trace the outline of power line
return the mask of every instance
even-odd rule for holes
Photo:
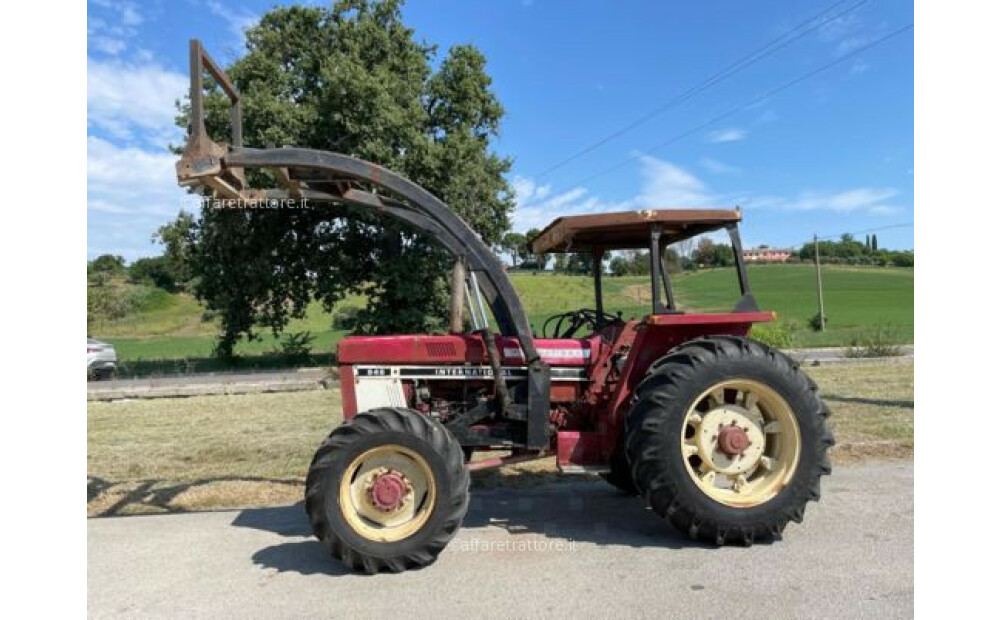
[[[559,161],[533,176],[536,180],[589,153],[671,108],[692,98],[731,76],[753,65],[810,33],[866,4],[869,0],[860,0],[843,11],[828,17],[794,36],[799,29],[827,14],[848,0],[840,0],[807,19],[788,31],[719,71],[697,85],[688,89],[672,99],[566,158]]]
[[[574,187],[581,185],[619,169],[643,157],[645,153],[653,152],[700,131],[759,103],[849,59],[873,48],[912,29],[914,25],[910,24],[840,57],[830,62],[826,63],[747,102],[713,118],[695,127],[678,134],[649,148],[643,153],[630,157],[610,167],[582,179],[568,186]]]

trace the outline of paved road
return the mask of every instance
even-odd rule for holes
[[[476,492],[465,525],[434,565],[420,571],[372,576],[345,574],[308,535],[301,506],[180,515],[92,519],[88,521],[88,605],[90,617],[294,617],[298,618],[399,617],[573,617],[788,618],[910,618],[913,614],[913,467],[911,462],[889,462],[839,468],[824,484],[822,503],[810,505],[803,525],[790,525],[782,542],[745,548],[714,549],[693,544],[670,530],[635,499],[621,496],[601,482],[578,481],[524,490],[497,490]],[[518,550],[513,547],[526,542],[563,544],[564,550]]]
[[[847,363],[873,361],[871,358],[845,358],[845,348],[813,348],[811,349],[795,349],[786,351],[792,358],[802,364],[814,364]],[[907,359],[912,360],[914,355],[914,345],[900,345],[900,357],[880,358],[876,359],[894,361]]]
[[[149,398],[227,394],[291,391],[318,389],[335,384],[328,368],[304,368],[298,369],[246,372],[195,373],[186,375],[93,381],[88,382],[88,400],[117,400],[127,398]]]

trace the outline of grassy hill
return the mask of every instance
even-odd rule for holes
[[[749,267],[751,288],[763,309],[777,311],[780,319],[794,328],[797,346],[845,345],[855,333],[879,325],[891,327],[900,342],[913,342],[913,269],[824,267],[824,288],[828,327],[825,333],[812,332],[806,325],[816,311],[815,273],[811,265],[763,265]],[[155,364],[162,371],[187,371],[214,367],[210,357],[218,323],[204,320],[202,306],[189,295],[164,295],[124,319],[91,325],[91,336],[114,343],[121,359],[137,367],[152,360],[172,360]],[[530,273],[512,273],[512,280],[522,298],[532,323],[538,331],[548,316],[581,307],[593,307],[593,284],[589,277]],[[672,279],[679,306],[686,311],[730,311],[739,296],[735,269],[714,269],[674,274]],[[644,316],[650,308],[649,278],[638,277],[604,278],[605,308],[627,318]],[[305,318],[291,322],[286,332],[310,331],[314,337],[313,352],[329,360],[336,344],[347,332],[332,328],[332,317],[317,304],[312,304]],[[268,334],[262,342],[241,343],[236,351],[243,355],[264,355],[277,349],[280,343]],[[363,300],[354,298],[343,301],[341,307],[361,305]]]

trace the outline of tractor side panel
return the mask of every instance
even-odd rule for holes
[[[350,419],[359,412],[379,407],[414,407],[445,419],[458,413],[463,405],[459,401],[492,384],[492,374],[480,336],[476,334],[442,334],[436,335],[350,336],[340,342],[337,350],[343,399],[344,419]],[[580,398],[588,384],[589,367],[600,351],[600,337],[582,339],[537,339],[532,343],[543,360],[551,365],[550,401],[557,415]],[[523,388],[528,372],[523,352],[516,338],[497,336],[497,349],[501,354],[503,371],[509,378],[509,389],[516,390]]]

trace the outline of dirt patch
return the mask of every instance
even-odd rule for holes
[[[836,464],[855,464],[870,459],[912,459],[914,455],[914,446],[912,440],[886,440],[884,441],[872,441],[848,443],[834,446],[830,452],[831,460]]]

